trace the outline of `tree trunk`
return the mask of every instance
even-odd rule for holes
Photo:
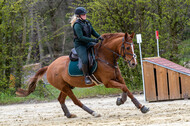
[[[31,23],[30,21],[31,25],[30,27],[31,31],[29,39],[30,45],[29,46],[28,53],[27,57],[26,64],[29,64],[30,59],[33,45],[33,33],[34,35],[33,31],[34,33],[33,26],[33,22],[34,24],[33,20],[34,16],[33,18],[33,4],[30,10],[30,15]]]
[[[24,52],[26,41],[26,26],[27,28],[26,22],[26,18],[24,14],[22,14],[23,20],[23,30],[22,37],[21,48],[18,49],[19,55],[19,57],[15,60],[17,61],[16,64],[17,64],[16,71],[16,80],[15,87],[16,89],[21,87],[22,79],[22,68],[23,64],[22,63],[24,59],[23,60],[24,56],[23,58],[24,54]],[[19,38],[18,41],[20,41]]]
[[[40,64],[42,67],[43,58],[44,56],[43,51],[43,47],[41,41],[41,35],[40,30],[39,19],[37,19],[37,23],[36,21],[37,27],[38,41],[39,45],[40,59]],[[36,15],[36,17],[37,17],[37,16]]]
[[[51,20],[52,30],[53,35],[51,36],[55,37],[53,39],[53,44],[54,54],[54,58],[58,58],[59,56],[59,51],[58,53],[59,48],[58,43],[58,37],[56,35],[57,26],[55,18],[55,13],[56,9],[54,7],[54,1],[52,0],[48,0],[49,7],[50,9],[50,14],[49,12],[50,16],[51,19],[49,20]]]
[[[66,41],[66,32],[64,32],[64,35],[62,45],[62,53],[63,55],[65,50],[64,49]]]
[[[65,26],[64,32],[62,45],[62,54],[64,54],[64,50],[65,52],[64,48],[66,40],[67,33],[66,35],[67,31],[67,28]],[[66,25],[64,20],[63,22],[63,26]]]
[[[50,44],[47,39],[47,33],[45,32],[47,32],[43,27],[43,33],[45,37],[45,42],[48,48],[49,53],[52,60],[53,60],[53,51]],[[44,26],[46,25],[44,24],[43,24]]]

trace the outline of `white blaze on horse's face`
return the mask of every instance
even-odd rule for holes
[[[134,61],[135,61],[135,65],[137,65],[136,57],[137,57],[135,53],[134,52],[134,44],[131,44],[132,53]]]
[[[125,36],[122,40],[121,50],[121,54],[124,59],[128,64],[129,66],[133,68],[137,65],[136,54],[134,52],[134,44],[132,40],[134,36],[134,34],[133,32],[130,36],[128,33],[125,33]]]
[[[125,47],[124,45],[121,46],[125,48],[121,50],[123,50],[123,54],[125,54],[123,56],[126,61],[127,61],[129,66],[133,68],[137,65],[136,54],[134,52],[134,45],[131,39],[131,42],[125,42],[123,44],[125,43]]]
[[[128,47],[126,47],[131,49],[125,49],[129,52],[125,53],[128,55],[126,55],[127,61],[130,67],[133,68],[137,65],[136,54],[134,52],[134,46],[133,42],[126,42],[128,43]]]

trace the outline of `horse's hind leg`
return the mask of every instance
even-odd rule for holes
[[[73,118],[77,116],[75,115],[70,113],[66,105],[65,104],[65,100],[67,96],[65,93],[61,92],[60,93],[60,94],[58,98],[59,103],[60,101],[61,107],[64,113],[67,118]]]
[[[75,105],[77,105],[84,110],[90,114],[96,117],[100,117],[100,114],[98,114],[94,111],[89,108],[80,102],[80,100],[78,100],[70,88],[64,88],[63,91],[64,92],[71,98]]]

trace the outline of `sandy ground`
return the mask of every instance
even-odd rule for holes
[[[150,108],[150,111],[146,114],[142,114],[133,104],[130,99],[124,104],[118,107],[115,103],[118,96],[94,98],[86,99],[80,99],[84,104],[98,113],[101,114],[101,117],[96,118],[87,113],[74,104],[70,99],[66,103],[71,113],[78,115],[76,118],[68,119],[65,117],[60,106],[58,102],[28,104],[9,105],[7,106],[0,106],[0,125],[3,126],[11,125],[20,126],[49,126],[54,125],[54,126],[58,125],[63,126],[190,126],[190,100],[181,100],[162,102],[156,102],[152,103],[144,102],[143,95],[135,95],[136,98],[143,104]]]

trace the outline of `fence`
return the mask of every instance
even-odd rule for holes
[[[158,57],[154,57],[150,58],[146,58],[143,60],[144,76],[145,88],[145,92],[146,100],[149,101],[160,101],[165,100],[184,99],[190,98],[190,69],[185,68],[166,59]]]

